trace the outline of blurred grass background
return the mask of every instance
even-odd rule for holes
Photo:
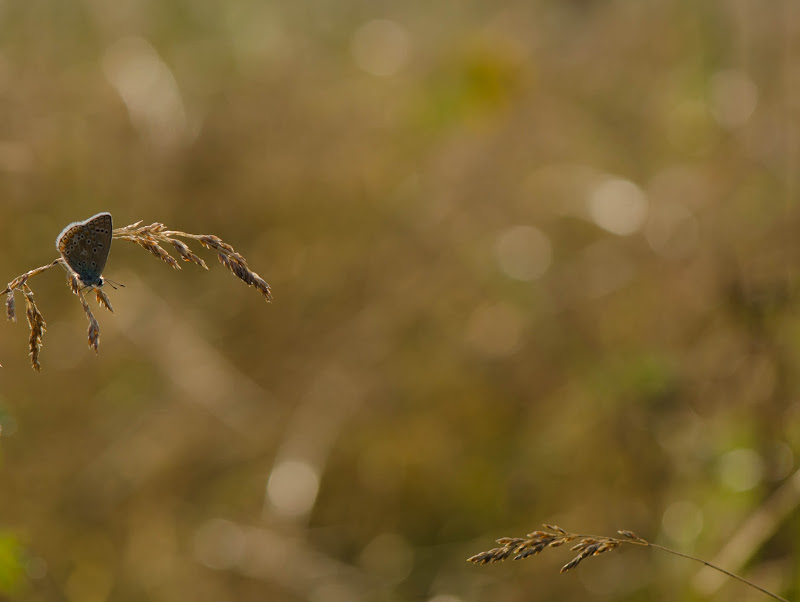
[[[86,348],[84,315],[55,270],[30,282],[48,324],[40,375],[28,366],[26,323],[0,325],[0,600],[255,600],[472,602],[486,600],[761,600],[754,590],[706,575],[688,562],[645,550],[617,550],[558,576],[570,553],[561,549],[518,563],[478,567],[463,562],[501,536],[521,536],[547,521],[576,532],[611,533],[624,528],[668,546],[718,562],[787,597],[800,595],[798,494],[800,322],[798,212],[800,7],[797,3],[624,1],[370,3],[306,1],[161,2],[38,1],[0,4],[0,80],[4,118],[0,123],[0,271],[6,280],[55,258],[54,238],[67,223],[109,210],[117,227],[140,220],[222,237],[272,284],[276,302],[269,306],[194,244],[211,271],[187,264],[177,273],[133,245],[116,241],[104,274],[128,287],[110,292],[116,315],[96,312],[102,331],[99,357]]]

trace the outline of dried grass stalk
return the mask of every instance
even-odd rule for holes
[[[0,295],[5,294],[6,318],[11,321],[16,322],[16,312],[14,292],[18,289],[22,291],[25,297],[27,318],[30,330],[29,345],[32,367],[39,372],[41,368],[39,360],[43,335],[46,329],[46,324],[43,317],[36,304],[33,292],[27,283],[30,278],[43,272],[64,261],[60,258],[48,264],[29,271],[15,278],[9,282],[4,290],[0,291]]]
[[[126,240],[142,247],[175,269],[180,269],[178,262],[161,244],[171,244],[183,261],[190,262],[208,270],[207,264],[177,237],[197,240],[203,247],[216,251],[220,262],[235,275],[249,285],[255,287],[269,302],[272,298],[269,284],[249,268],[247,261],[230,246],[215,235],[196,235],[170,230],[158,222],[142,227],[139,222],[113,230],[113,239]],[[20,289],[25,296],[30,335],[29,344],[32,365],[38,372],[41,368],[39,359],[46,323],[34,300],[33,292],[27,283],[30,278],[60,264],[68,271],[67,286],[80,300],[85,314],[89,322],[88,333],[89,346],[98,351],[100,332],[99,324],[92,313],[82,292],[85,288],[63,258],[58,258],[51,263],[29,271],[13,279],[0,294],[5,294],[6,318],[16,322],[15,291]],[[92,286],[98,304],[113,312],[109,297],[98,287]]]
[[[208,268],[206,264],[202,259],[192,252],[190,248],[183,242],[177,239],[173,239],[170,241],[181,256],[184,261],[192,262],[202,267],[207,270]]]
[[[23,284],[23,291],[26,302],[26,313],[28,322],[30,329],[29,345],[31,361],[33,368],[37,371],[41,370],[39,359],[40,352],[43,345],[43,335],[46,330],[46,325],[43,316],[36,305],[33,292],[27,284]]]
[[[63,258],[59,258],[48,264],[29,271],[17,277],[7,284],[6,290],[0,291],[0,295],[9,293],[17,289],[22,289],[23,285],[28,281],[28,279],[45,271],[59,264],[63,264]]]
[[[112,238],[132,242],[147,249],[157,257],[168,263],[176,269],[181,269],[177,262],[159,243],[167,243],[172,245],[184,261],[192,262],[208,270],[206,263],[199,257],[182,241],[176,237],[196,240],[204,247],[211,250],[217,251],[219,261],[237,277],[260,292],[268,302],[272,300],[270,285],[255,272],[250,269],[245,258],[235,251],[233,247],[214,235],[198,235],[177,231],[168,230],[165,225],[157,222],[146,226],[140,226],[141,221],[122,228],[115,229]]]
[[[83,295],[79,295],[83,309],[89,322],[88,333],[88,343],[95,351],[97,354],[99,345],[100,331],[99,324],[90,309]]]
[[[560,569],[560,574],[576,568],[585,559],[592,556],[597,556],[626,544],[655,548],[674,555],[701,563],[743,583],[781,602],[789,601],[761,587],[746,579],[701,559],[650,542],[640,537],[630,530],[617,531],[623,538],[601,536],[574,534],[554,525],[544,524],[544,529],[527,534],[525,538],[512,538],[506,537],[495,540],[501,546],[473,555],[466,561],[481,565],[503,561],[510,557],[517,561],[537,554],[549,547],[557,547],[579,540],[570,550],[579,553]]]
[[[14,291],[10,290],[7,294],[6,301],[6,307],[7,319],[10,321],[16,322],[15,305]]]
[[[72,293],[76,295],[81,295],[80,291],[81,287],[77,274],[71,271],[68,272],[67,284]]]
[[[268,302],[272,300],[271,291],[269,285],[256,273],[250,270],[243,258],[237,254],[230,255],[220,252],[218,256],[219,261],[235,275],[249,285],[255,287],[265,298]]]
[[[114,312],[109,299],[105,292],[98,288],[94,288],[97,304],[103,306],[112,313]]]

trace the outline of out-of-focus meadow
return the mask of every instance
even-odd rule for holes
[[[102,330],[98,356],[86,346],[86,320],[59,267],[29,281],[47,323],[40,374],[30,368],[23,296],[17,295],[19,322],[0,322],[0,599],[96,602],[124,600],[291,601],[762,600],[757,591],[702,571],[700,565],[642,548],[616,550],[558,575],[573,554],[561,547],[527,560],[479,567],[464,561],[502,536],[521,536],[547,521],[580,533],[614,534],[619,528],[722,565],[783,596],[800,595],[798,455],[800,451],[800,215],[797,174],[800,157],[800,5],[793,1],[513,2],[161,2],[44,1],[0,4],[0,222],[2,283],[57,257],[53,240],[67,223],[109,210],[117,227],[142,220],[197,234],[215,234],[234,246],[273,287],[272,305],[218,264],[214,254],[192,245],[211,270],[185,263],[177,272],[133,244],[115,240],[104,275],[127,286],[108,292],[116,313],[94,309]]]

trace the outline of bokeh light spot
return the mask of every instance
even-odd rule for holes
[[[762,479],[764,471],[764,464],[762,458],[755,450],[748,448],[738,448],[727,453],[720,459],[719,474],[721,483],[733,491],[740,492],[749,490],[756,486]]]
[[[648,206],[647,198],[642,190],[630,181],[622,179],[610,179],[604,181],[592,190],[587,201],[588,208],[591,219],[600,227],[612,233],[619,235],[629,235],[639,230],[644,223],[647,216]]]
[[[396,584],[404,580],[410,573],[413,566],[414,556],[413,551],[407,540],[399,535],[391,533],[383,533],[372,540],[362,551],[360,563],[365,570],[375,575],[385,582]]]
[[[269,478],[267,486],[267,496],[276,511],[286,516],[300,516],[308,513],[314,505],[319,487],[319,477],[316,470],[306,462],[295,460],[287,460],[279,463],[275,466]]]
[[[548,269],[552,260],[552,249],[550,241],[540,230],[531,226],[515,226],[503,232],[498,238],[495,248],[496,257],[502,271],[511,278],[524,281],[530,281],[541,277]]]
[[[704,520],[702,512],[694,503],[687,501],[677,501],[668,506],[662,517],[662,527],[666,535],[674,541],[684,544],[689,544],[697,538],[701,532],[704,524]]]

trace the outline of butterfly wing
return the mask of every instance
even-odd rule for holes
[[[90,255],[97,264],[96,268],[98,277],[101,275],[106,263],[110,250],[112,238],[112,218],[110,213],[100,213],[87,221],[86,225],[89,235],[87,242],[87,250],[90,251]]]
[[[56,242],[57,248],[69,266],[80,278],[85,285],[102,284],[101,276],[110,250],[112,235],[112,221],[110,213],[100,213],[82,222],[75,222],[67,226],[59,236]]]

